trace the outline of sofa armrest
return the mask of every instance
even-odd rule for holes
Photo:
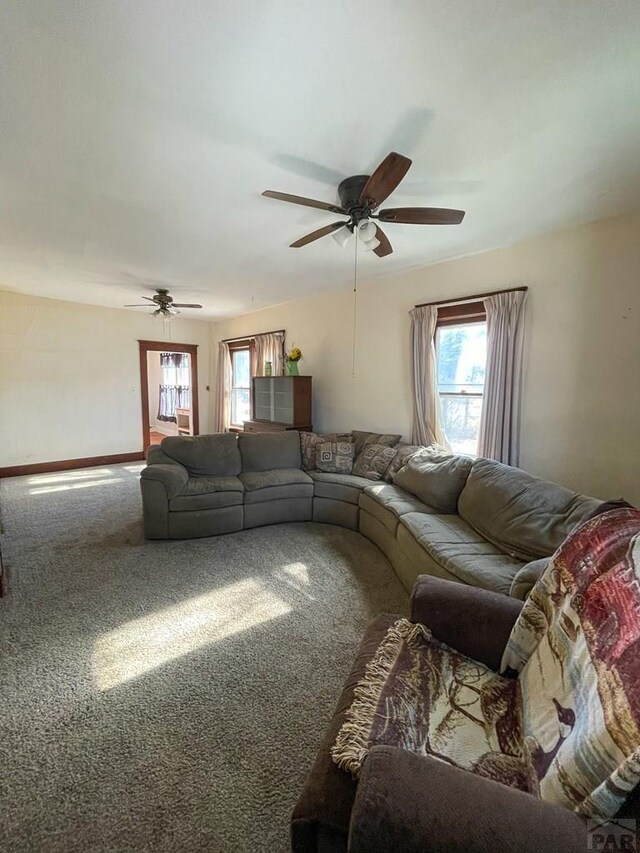
[[[173,464],[150,464],[141,471],[141,479],[154,481],[162,483],[165,487],[168,500],[179,494],[185,487],[189,479],[189,474],[186,468],[178,463]]]
[[[422,574],[416,581],[411,596],[411,621],[423,624],[429,628],[437,639],[467,656],[483,663],[492,669],[498,671],[503,653],[512,628],[523,605],[521,601],[502,594]]]
[[[525,601],[533,587],[545,571],[549,563],[550,558],[542,558],[530,562],[521,567],[514,577],[511,585],[509,594],[513,597]]]
[[[566,853],[584,853],[588,848],[587,825],[575,813],[494,781],[450,765],[428,756],[422,756],[395,747],[379,746],[372,749],[362,771],[351,816],[348,850],[352,853],[387,853],[400,850],[407,853],[485,853],[492,850],[501,853],[538,853],[551,850]]]

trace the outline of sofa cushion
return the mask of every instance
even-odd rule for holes
[[[180,496],[189,496],[217,492],[244,492],[244,486],[239,477],[232,476],[224,477],[210,477],[202,476],[200,477],[190,477],[186,485],[182,491]]]
[[[355,446],[355,457],[357,458],[367,444],[378,444],[393,447],[401,440],[401,434],[382,434],[356,430],[352,430],[352,435]]]
[[[327,441],[316,444],[316,466],[317,470],[328,473],[335,473],[352,474],[354,451],[355,446],[353,442],[341,441]]]
[[[341,441],[352,442],[352,437],[350,433],[338,433],[318,434],[301,430],[300,435],[301,463],[304,470],[316,470],[316,448],[318,444],[327,441]]]
[[[235,476],[242,470],[240,454],[236,434],[232,433],[220,433],[216,434],[195,436],[169,436],[161,441],[161,450],[164,454],[180,463],[194,476],[212,476],[216,477]]]
[[[403,467],[413,455],[425,449],[423,445],[414,445],[401,442],[395,446],[396,453],[384,476],[384,480],[389,483],[393,482],[393,475]]]
[[[523,562],[511,557],[486,540],[457,515],[429,515],[414,512],[401,515],[397,536],[399,544],[407,556],[417,561],[421,559],[420,551],[426,551],[431,558],[459,581],[508,595],[513,579]]]
[[[309,475],[314,482],[314,496],[347,502],[357,505],[360,495],[365,487],[371,485],[371,481],[351,474],[332,473],[316,471],[309,471]]]
[[[281,469],[266,470],[241,473],[238,478],[247,492],[272,487],[276,487],[288,485],[301,485],[312,486],[313,481],[307,473],[298,468],[279,468]]]
[[[533,476],[519,469],[491,460],[480,458],[475,461],[465,487],[461,493],[458,506],[460,515],[482,536],[509,554],[526,562],[553,554],[575,527],[600,505],[600,500],[579,494],[556,484]]]
[[[245,504],[252,504],[281,499],[311,498],[313,494],[313,481],[303,470],[292,468],[294,469],[275,469],[270,471],[252,472],[242,473],[240,477],[245,487],[245,495],[244,500]]]
[[[436,447],[426,448],[412,456],[405,465],[393,477],[395,484],[416,496],[423,502],[446,514],[456,513],[458,500],[471,469],[473,461],[471,457],[455,455]]]
[[[281,432],[248,434],[241,433],[238,438],[238,444],[242,460],[242,472],[254,472],[267,471],[275,469],[301,468],[300,440],[298,431],[291,430]]]
[[[190,477],[181,493],[170,500],[169,505],[169,511],[191,511],[239,505],[243,503],[244,486],[238,477],[201,477]]]
[[[359,506],[371,514],[389,529],[391,533],[395,534],[400,516],[412,512],[431,514],[438,513],[435,509],[421,502],[418,498],[395,485],[383,483],[375,483],[367,486],[360,496]]]
[[[215,509],[233,506],[241,506],[243,503],[243,493],[239,491],[221,491],[187,495],[181,495],[174,498],[169,501],[169,508],[170,512],[196,511],[210,509]]]

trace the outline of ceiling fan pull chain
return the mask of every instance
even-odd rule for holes
[[[354,281],[353,292],[354,296],[353,315],[353,333],[352,356],[352,379],[355,379],[356,375],[356,345],[357,323],[357,272],[358,250],[358,241],[357,237],[354,241],[355,246],[354,261]]]

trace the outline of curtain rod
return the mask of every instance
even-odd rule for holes
[[[418,304],[413,307],[422,307],[442,305],[452,305],[456,303],[474,301],[500,294],[514,292],[524,292],[528,291],[528,287],[526,286],[519,287],[501,290],[497,290],[469,296],[447,299],[425,303]]]
[[[241,340],[253,339],[258,336],[262,335],[271,334],[280,334],[285,335],[286,331],[287,330],[281,329],[267,332],[263,332],[252,334],[238,336],[233,338],[225,339],[221,339],[219,342],[229,343]]]

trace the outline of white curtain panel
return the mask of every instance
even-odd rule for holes
[[[525,306],[527,291],[513,291],[488,297],[484,301],[487,318],[487,358],[483,402],[479,438],[479,454],[516,467],[519,462]]]
[[[232,366],[229,345],[224,342],[218,342],[218,356],[216,370],[214,417],[214,426],[215,432],[228,432],[230,425],[231,409]]]
[[[283,369],[282,348],[283,350],[283,336],[279,334],[269,333],[255,336],[255,371],[254,375],[260,376],[264,376],[264,366],[266,361],[270,361],[272,365],[272,375],[277,376],[282,375]]]
[[[428,445],[436,443],[449,447],[441,425],[440,403],[437,384],[437,367],[435,347],[435,333],[438,316],[437,307],[428,305],[414,308],[410,311],[411,325],[411,355],[413,406],[412,440],[414,444]]]

